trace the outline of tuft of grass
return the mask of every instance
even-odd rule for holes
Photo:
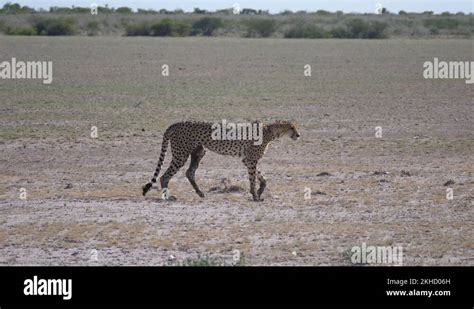
[[[224,263],[218,259],[206,256],[203,257],[199,256],[196,258],[186,258],[185,260],[178,264],[179,266],[190,267],[197,267],[216,266],[224,266]]]
[[[240,253],[239,261],[233,261],[230,263],[221,258],[218,258],[206,256],[199,256],[195,258],[187,258],[177,264],[178,266],[191,267],[206,267],[227,266],[231,266],[240,267],[247,266],[248,262],[246,256],[242,253]]]
[[[353,265],[351,258],[352,258],[352,254],[351,249],[346,249],[341,253],[342,263],[345,265]]]
[[[234,265],[234,266],[239,267],[248,266],[249,264],[247,259],[243,252],[240,253],[240,258]]]

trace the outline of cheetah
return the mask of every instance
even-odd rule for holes
[[[263,133],[261,143],[256,145],[253,140],[248,139],[244,140],[219,140],[213,139],[212,133],[213,129],[213,123],[193,121],[186,121],[173,124],[165,131],[163,138],[161,152],[157,166],[153,176],[150,182],[143,186],[143,197],[151,189],[159,174],[162,166],[169,143],[171,144],[172,158],[170,165],[164,174],[160,177],[160,182],[164,198],[168,197],[168,185],[170,180],[186,162],[191,155],[191,161],[189,167],[186,172],[186,176],[197,194],[201,197],[205,196],[195,181],[195,174],[200,162],[206,153],[206,149],[224,155],[243,157],[242,161],[248,170],[250,185],[250,192],[254,201],[263,201],[261,196],[266,187],[266,180],[260,171],[257,166],[258,162],[262,158],[271,142],[283,136],[289,136],[292,140],[297,140],[300,136],[299,132],[295,123],[288,121],[277,121],[273,123],[261,126]],[[259,188],[257,192],[255,189],[256,177],[259,182]]]

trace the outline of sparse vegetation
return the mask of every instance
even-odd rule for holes
[[[125,34],[127,36],[146,36],[150,35],[150,26],[149,22],[140,22],[142,23],[132,24],[128,24],[126,25]]]
[[[19,14],[28,13],[32,13],[36,12],[31,8],[27,6],[21,6],[21,5],[17,3],[13,3],[7,2],[0,11],[0,13],[9,14]]]
[[[349,38],[358,38],[373,39],[377,39],[386,38],[385,29],[387,28],[387,24],[382,22],[376,21],[370,22],[366,22],[361,19],[351,19],[347,24],[348,31],[347,33]]]
[[[47,35],[51,36],[66,35],[73,35],[77,32],[76,27],[76,23],[75,19],[71,18],[39,18],[34,21],[34,27],[38,35]]]
[[[247,260],[244,254],[242,252],[238,261],[234,261],[230,262],[223,258],[214,257],[206,256],[200,256],[200,255],[195,258],[187,258],[182,261],[177,263],[178,266],[191,267],[196,267],[219,266],[234,266],[238,267],[245,266],[248,264]]]
[[[197,35],[212,36],[215,31],[223,26],[222,20],[220,18],[212,17],[204,17],[193,23],[192,28],[192,33],[193,35]]]
[[[178,265],[180,266],[197,267],[216,266],[224,266],[223,262],[215,258],[212,258],[207,256],[203,257],[199,256],[196,258],[188,258],[183,261]]]
[[[177,21],[167,18],[155,24],[150,27],[150,35],[155,36],[186,36],[190,35],[191,30],[191,26],[185,22]]]
[[[100,28],[100,24],[96,21],[92,21],[87,24],[87,32],[88,36],[95,36],[99,34]]]
[[[385,29],[387,28],[387,24],[380,21],[366,22],[361,19],[353,19],[348,21],[344,27],[336,27],[326,31],[325,29],[316,25],[302,22],[296,24],[287,31],[284,36],[286,38],[349,38],[372,39],[379,39],[386,38]]]
[[[287,38],[325,38],[329,37],[330,32],[329,32],[318,26],[317,25],[300,22],[291,27],[290,29],[285,32],[284,37]]]
[[[278,28],[273,38],[255,39],[195,37],[191,39],[175,39],[170,37],[138,39],[105,36],[99,39],[75,36],[65,40],[45,37],[2,37],[1,45],[6,53],[3,61],[15,56],[19,60],[54,60],[54,80],[46,87],[38,80],[2,80],[1,146],[2,170],[0,182],[0,240],[0,264],[5,265],[175,265],[189,257],[187,264],[207,265],[224,261],[229,265],[355,265],[340,252],[357,244],[404,245],[404,265],[473,265],[470,234],[471,217],[464,214],[472,208],[472,150],[472,119],[466,112],[472,110],[472,88],[461,80],[444,81],[424,80],[421,64],[431,58],[469,60],[472,54],[471,41],[459,39],[367,41],[343,40],[304,40],[278,39],[287,28]],[[142,181],[149,177],[146,171],[157,163],[151,155],[160,150],[159,139],[167,126],[184,118],[197,120],[294,119],[301,123],[303,140],[297,142],[286,139],[268,151],[264,171],[269,179],[268,192],[263,203],[253,207],[248,191],[247,172],[241,161],[207,154],[197,176],[204,190],[219,186],[203,199],[196,197],[183,173],[173,184],[171,193],[181,198],[175,201],[162,201],[158,190],[144,200],[138,191]],[[123,20],[129,24],[146,21],[151,25],[167,17],[185,21],[192,17],[149,14],[134,20],[134,15],[99,15],[82,20],[76,15],[79,30],[90,21],[98,21],[103,34]],[[392,131],[383,142],[373,137],[371,123],[381,123]],[[305,61],[313,65],[313,78],[302,82]],[[454,200],[447,200],[445,182],[454,180]],[[336,24],[319,24],[323,29],[345,28],[346,15]],[[172,78],[164,80],[160,73],[162,64],[170,64]],[[248,261],[236,262],[233,258],[234,248],[246,253]],[[90,127],[99,123],[99,139],[89,138]],[[21,186],[28,189],[28,203],[18,198]],[[438,97],[450,100],[433,108],[433,99]],[[97,247],[99,259],[91,262],[89,252]],[[416,15],[414,27],[424,29],[421,17]],[[306,185],[311,189],[311,200],[303,199]],[[409,170],[413,177],[399,177],[402,169]],[[373,177],[371,172],[383,170],[391,173]],[[212,261],[195,261],[198,253]],[[28,26],[5,19],[6,25]],[[272,17],[280,23],[291,19]],[[415,134],[427,134],[426,138],[414,138]],[[227,184],[219,183],[224,178],[234,181]],[[228,17],[239,24],[240,17]],[[382,15],[372,20],[386,21]],[[305,15],[310,24],[313,17]]]
[[[428,28],[445,29],[453,29],[457,28],[460,24],[461,23],[457,20],[452,18],[432,18],[424,20],[424,26]]]
[[[470,38],[474,32],[474,20],[472,14],[444,12],[436,15],[431,10],[420,13],[413,13],[401,10],[396,14],[391,13],[386,9],[380,14],[346,14],[341,11],[333,12],[322,10],[314,12],[301,11],[293,12],[288,10],[272,15],[268,11],[243,8],[239,15],[232,14],[232,8],[222,9],[212,12],[196,8],[191,14],[180,9],[172,10],[132,9],[128,7],[113,8],[106,5],[97,7],[98,15],[90,15],[90,7],[50,7],[48,11],[35,9],[15,3],[7,3],[0,10],[0,32],[9,35],[100,35],[105,34],[133,36],[233,36],[254,38],[259,37],[309,38],[342,38],[379,39],[391,37],[411,37],[442,36]],[[40,32],[34,21],[38,19],[48,20],[46,25],[40,25]]]
[[[276,31],[277,27],[277,22],[273,19],[249,19],[246,23],[247,30],[246,37],[269,37]]]
[[[10,35],[35,35],[37,34],[36,29],[35,29],[31,27],[19,27],[15,28],[11,27],[6,27],[5,31],[4,29],[5,34]]]

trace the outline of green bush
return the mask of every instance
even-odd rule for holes
[[[424,26],[428,28],[447,29],[454,29],[458,27],[460,23],[458,20],[450,18],[430,18],[432,19],[427,19],[423,21]]]
[[[173,19],[166,18],[155,24],[150,27],[150,35],[155,36],[188,36],[191,31],[190,25],[184,22],[177,21],[171,20]]]
[[[330,33],[326,31],[322,28],[312,24],[302,23],[298,23],[285,32],[284,37],[287,38],[325,38],[330,37]]]
[[[353,38],[376,39],[386,38],[385,32],[387,25],[386,23],[375,21],[369,23],[359,19],[352,19],[347,22],[345,28],[340,26],[327,30],[316,25],[303,22],[299,22],[288,29],[283,36],[286,38]]]
[[[332,38],[348,38],[349,36],[349,32],[348,34],[347,30],[342,27],[336,27],[332,29],[331,29],[329,33]]]
[[[246,36],[249,37],[269,37],[275,32],[277,28],[277,24],[275,20],[271,19],[251,19],[246,22],[247,32]]]
[[[165,19],[153,25],[150,28],[150,35],[155,36],[171,36],[172,34],[172,20],[170,19]]]
[[[125,24],[125,36],[180,36],[189,36],[191,33],[191,27],[188,23],[181,21],[175,20],[168,18],[167,18],[155,23],[144,22],[136,24]]]
[[[77,32],[76,27],[76,21],[71,18],[56,18],[58,19],[50,18],[46,18],[42,19],[34,20],[34,27],[38,35],[47,35],[51,36],[68,35],[73,35]]]
[[[361,19],[351,19],[353,20],[349,20],[346,24],[348,29],[348,37],[351,38],[363,38],[366,33],[368,32],[369,28],[369,24]]]
[[[433,35],[438,35],[439,33],[439,29],[437,28],[430,28],[430,34]]]
[[[116,9],[115,12],[122,14],[129,14],[133,13],[132,9],[128,7],[120,7]]]
[[[90,21],[87,25],[86,27],[87,31],[87,35],[90,36],[94,36],[98,34],[100,30],[100,26],[99,22],[95,21]]]
[[[191,33],[191,25],[185,22],[177,21],[175,21],[174,24],[174,28],[173,30],[177,36],[189,36]]]
[[[22,27],[16,28],[10,27],[6,27],[5,32],[5,34],[10,35],[36,35],[37,33],[35,28],[29,27]]]
[[[348,38],[360,38],[377,39],[386,38],[385,31],[387,27],[387,23],[376,21],[369,23],[364,21],[360,19],[353,19],[347,22],[347,32]]]
[[[25,6],[21,7],[21,5],[17,3],[13,3],[7,2],[0,11],[0,13],[11,14],[31,13],[34,13],[35,10],[34,9],[27,6]]]
[[[212,17],[205,17],[198,20],[192,24],[192,35],[196,35],[200,34],[206,36],[212,36],[213,32],[215,31],[223,26],[223,22],[220,18]]]
[[[331,14],[331,12],[324,10],[320,10],[316,11],[317,16],[318,15],[325,16],[330,16]]]
[[[379,39],[386,38],[386,36],[385,31],[388,25],[386,23],[378,21],[373,21],[369,26],[369,28],[365,37],[365,38],[372,39]]]
[[[142,9],[138,8],[137,10],[137,14],[157,14],[158,12],[152,9]]]
[[[206,10],[202,10],[198,8],[194,8],[194,9],[193,13],[196,14],[206,14],[207,12]]]
[[[140,23],[134,24],[130,24],[126,25],[125,30],[125,35],[128,36],[146,36],[150,35],[150,24],[147,22],[142,22]]]

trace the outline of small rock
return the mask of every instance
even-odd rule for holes
[[[407,176],[405,177],[410,177],[411,175],[412,174],[408,171],[402,170],[401,172],[401,176],[403,177]]]
[[[65,187],[65,189],[71,189],[73,187],[72,183],[67,183]]]
[[[333,175],[327,172],[322,172],[318,174],[315,176],[320,176],[318,177],[325,176],[331,176]]]
[[[451,180],[449,180],[443,184],[445,185],[443,186],[447,186],[455,184],[455,182],[454,181],[450,179]]]

